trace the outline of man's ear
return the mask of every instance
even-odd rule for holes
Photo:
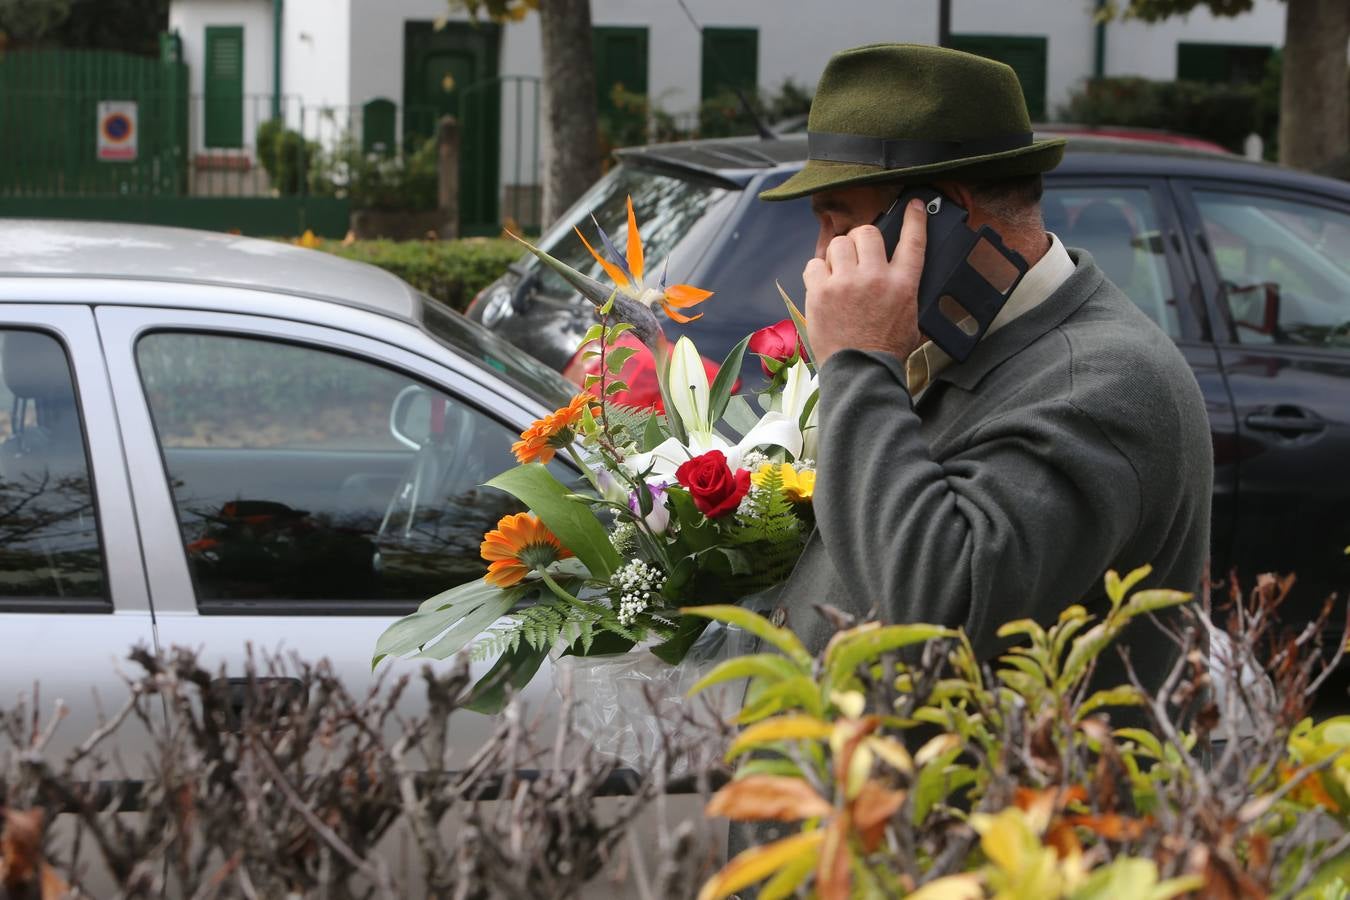
[[[981,208],[969,186],[965,182],[955,181],[935,181],[932,186],[969,212],[968,226],[976,230],[983,224],[994,224],[994,219],[988,215],[986,211]]]

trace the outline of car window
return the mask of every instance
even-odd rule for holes
[[[501,516],[520,508],[511,497],[481,484],[514,464],[509,448],[519,435],[474,407],[394,370],[334,352],[249,337],[160,331],[142,337],[137,346],[137,360],[165,462],[199,604],[223,601],[417,601],[484,574],[479,542]]]
[[[1225,300],[1239,343],[1350,348],[1350,214],[1318,206],[1270,197],[1196,190],[1194,196],[1223,286]]]
[[[0,600],[49,598],[57,608],[63,598],[107,598],[106,583],[87,453],[68,355],[56,337],[36,331],[0,329]]]
[[[1162,245],[1157,212],[1151,191],[1141,187],[1084,188],[1065,186],[1047,187],[1041,204],[1047,230],[1057,235],[1066,247],[1087,250],[1108,278],[1115,284],[1151,319],[1173,338],[1181,337],[1176,295]]]
[[[622,254],[626,253],[627,227],[627,197],[632,198],[642,240],[647,274],[655,284],[668,260],[668,276],[674,283],[684,280],[707,244],[711,232],[722,220],[722,214],[729,210],[737,193],[711,183],[622,164],[598,182],[540,241],[539,246],[557,259],[607,285],[611,281],[592,257],[573,228],[579,227],[593,247],[604,253],[591,219],[592,215]],[[538,288],[547,294],[569,296],[575,291],[559,275],[535,262],[531,264],[538,270]]]

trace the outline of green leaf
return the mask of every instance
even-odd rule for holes
[[[814,716],[822,716],[824,712],[818,685],[809,675],[799,674],[773,684],[758,692],[754,704],[759,709],[752,711],[749,703],[737,718],[738,722],[747,723],[761,718],[771,710],[775,712],[785,709],[801,710]]]
[[[1130,590],[1151,573],[1152,569],[1148,564],[1130,571],[1123,580],[1115,570],[1108,570],[1105,576],[1105,585],[1107,594],[1112,603],[1112,607],[1118,607]]]
[[[628,386],[623,381],[611,381],[606,385],[605,394],[607,397],[627,390]]]
[[[721,419],[726,410],[732,394],[733,386],[739,377],[746,349],[751,336],[747,335],[731,349],[719,369],[710,389],[709,402],[709,422],[716,423]]]
[[[1078,716],[1080,720],[1096,710],[1107,706],[1138,706],[1144,704],[1144,699],[1138,690],[1130,685],[1123,685],[1114,688],[1097,691],[1087,698],[1079,709]]]
[[[740,627],[776,647],[800,666],[810,666],[811,656],[797,637],[790,630],[773,626],[768,619],[750,610],[730,605],[709,605],[685,608],[680,611],[688,616],[697,616],[712,619]]]
[[[1140,615],[1183,604],[1192,599],[1192,594],[1180,591],[1164,589],[1151,589],[1138,592],[1130,596],[1124,607],[1125,611],[1132,615]]]
[[[1115,636],[1114,630],[1105,622],[1099,622],[1074,640],[1061,671],[1057,686],[1064,692],[1082,677],[1092,661],[1096,659]]]
[[[594,324],[586,331],[581,339],[580,343],[585,344],[600,339],[603,332],[603,326],[600,324]]]
[[[634,647],[636,642],[607,630],[601,630],[595,635],[588,648],[583,647],[581,641],[575,642],[566,649],[562,655],[584,656],[602,656],[626,653]]]
[[[997,637],[1004,638],[1024,634],[1036,641],[1045,641],[1045,631],[1038,623],[1031,619],[1024,619],[1010,621],[1000,626],[996,633]]]
[[[760,417],[751,406],[749,400],[743,395],[736,395],[729,398],[728,404],[723,414],[723,421],[740,436],[747,434],[758,422]]]
[[[805,668],[797,666],[781,655],[769,653],[762,653],[738,657],[723,661],[691,687],[687,693],[691,696],[709,687],[739,678],[759,678],[777,681],[797,676],[809,672]]]
[[[618,374],[629,359],[638,352],[637,348],[626,346],[618,346],[607,351],[606,358],[606,363],[612,373]]]
[[[759,900],[785,900],[796,895],[798,889],[817,866],[820,852],[818,848],[812,848],[798,854],[782,866],[763,886],[758,892]]]
[[[760,757],[748,759],[737,768],[733,781],[756,775],[776,775],[792,777],[802,777],[801,769],[795,762],[786,758],[777,758]]]
[[[925,624],[909,624],[886,626],[864,631],[836,640],[827,648],[824,664],[830,680],[833,684],[841,684],[852,677],[860,665],[867,662],[874,662],[885,653],[908,646],[941,638],[955,637],[956,632],[944,627]]]
[[[661,427],[661,417],[657,414],[653,413],[646,421],[641,444],[641,452],[646,453],[654,449],[665,440],[666,436]]]
[[[486,602],[464,617],[441,637],[432,643],[423,646],[419,656],[435,659],[445,659],[451,656],[480,635],[491,625],[508,612],[515,605],[521,594],[514,591],[502,591],[497,597]]]
[[[675,634],[665,641],[652,647],[651,652],[661,660],[671,665],[678,665],[683,659],[692,645],[709,625],[708,620],[684,615],[677,622],[677,628]]]
[[[812,351],[807,330],[807,324],[805,318],[779,282],[775,281],[776,286],[787,307],[789,316],[792,320],[808,356],[812,360],[816,359],[814,352]]]
[[[587,505],[565,499],[571,491],[555,478],[542,463],[529,463],[507,471],[489,481],[486,485],[509,493],[525,504],[587,568],[593,578],[607,579],[623,562],[610,541],[607,531]]]
[[[534,649],[522,641],[514,651],[502,655],[493,666],[472,688],[462,708],[489,715],[498,714],[504,706],[508,697],[508,688],[513,692],[518,692],[532,679],[549,652],[549,647]]]
[[[1158,737],[1148,730],[1139,728],[1122,728],[1114,730],[1114,735],[1119,739],[1131,741],[1137,744],[1154,758],[1160,760],[1164,757],[1163,747]]]
[[[417,611],[394,622],[381,634],[376,643],[372,668],[387,656],[398,658],[418,650],[426,643],[440,634],[455,622],[490,600],[502,594],[502,590],[480,579],[437,594],[422,603]]]

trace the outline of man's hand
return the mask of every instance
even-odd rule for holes
[[[905,211],[899,243],[892,259],[887,261],[882,234],[871,224],[854,228],[845,235],[835,237],[828,246],[824,259],[812,258],[802,274],[806,289],[806,320],[815,363],[820,367],[837,351],[848,348],[889,353],[903,361],[925,341],[917,326],[917,295],[926,244],[926,216],[922,202],[913,199]]]

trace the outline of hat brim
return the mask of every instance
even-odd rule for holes
[[[758,199],[768,201],[779,201],[796,199],[825,190],[879,182],[929,180],[936,176],[947,175],[973,181],[983,181],[1039,174],[1055,168],[1062,159],[1067,139],[1057,138],[1037,141],[1028,146],[987,155],[963,158],[898,169],[886,169],[869,165],[818,160],[809,160],[802,169],[777,187],[761,192]]]

